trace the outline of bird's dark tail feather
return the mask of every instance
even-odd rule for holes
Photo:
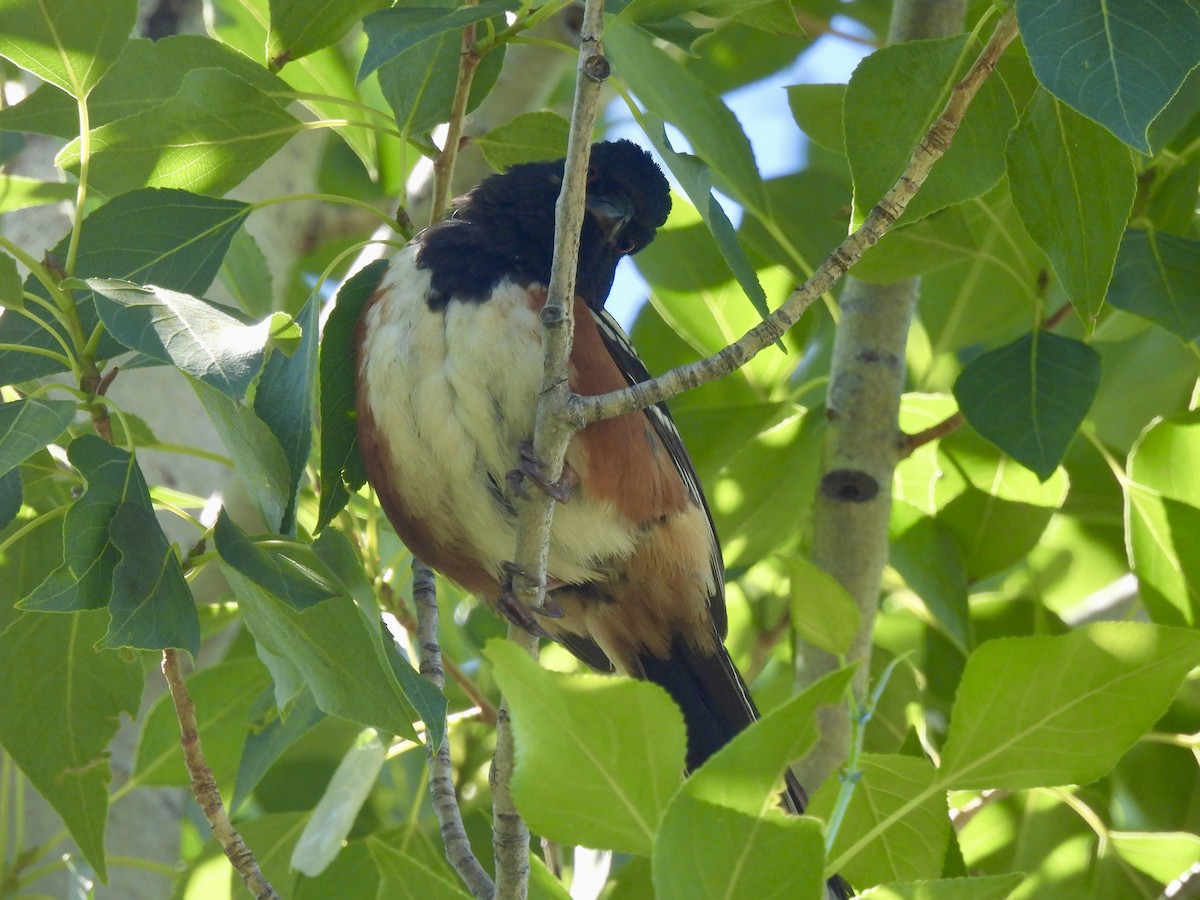
[[[714,655],[704,653],[677,637],[666,660],[646,653],[638,657],[637,663],[644,678],[664,688],[682,710],[687,730],[687,769],[694,770],[760,716],[743,679],[722,645]],[[794,814],[803,813],[807,805],[807,795],[790,769],[785,772],[785,790],[782,796],[784,806]],[[850,895],[850,888],[840,876],[834,876],[827,884],[827,900],[846,900]]]

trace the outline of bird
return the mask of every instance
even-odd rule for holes
[[[723,642],[727,629],[722,551],[699,479],[665,403],[589,424],[574,436],[567,450],[562,481],[546,485],[528,446],[543,369],[539,312],[545,302],[552,264],[556,202],[562,186],[565,161],[523,163],[487,178],[454,202],[451,216],[421,232],[392,259],[357,325],[356,413],[360,455],[381,507],[412,554],[538,634],[558,641],[588,666],[650,681],[664,688],[683,712],[687,735],[686,768],[693,771],[760,715]],[[582,396],[604,394],[651,378],[606,304],[619,262],[649,245],[672,209],[668,181],[649,153],[629,140],[591,146],[573,306],[575,326],[568,373],[570,390]],[[509,590],[519,496],[528,477],[557,495],[550,540],[546,605],[534,613],[512,610]],[[803,813],[807,797],[789,770],[781,802],[792,813]]]

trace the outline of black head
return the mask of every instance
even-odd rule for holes
[[[468,296],[485,294],[505,274],[525,283],[549,283],[552,262],[555,207],[563,178],[564,160],[515,166],[505,173],[488,178],[457,201],[453,218],[432,229],[419,263],[435,269],[435,292]],[[671,207],[667,181],[648,153],[630,141],[596,143],[591,149],[587,190],[587,206],[581,239],[575,291],[593,308],[600,308],[607,298],[619,259],[646,246],[666,219]],[[487,250],[470,256],[461,245],[453,251],[459,265],[478,266],[477,286],[464,284],[471,274],[463,270],[438,278],[441,265],[437,244],[446,244],[448,261],[450,246],[474,240],[467,232],[482,232]],[[468,229],[456,227],[456,223],[475,227]]]

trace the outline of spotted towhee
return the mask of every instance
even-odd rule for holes
[[[542,373],[540,312],[550,276],[557,199],[565,169],[563,161],[513,166],[506,174],[490,177],[457,201],[452,217],[423,231],[393,259],[358,324],[358,420],[360,447],[369,478],[388,517],[412,552],[461,586],[496,603],[501,597],[515,540],[514,478],[532,428]],[[586,426],[566,451],[570,497],[554,513],[548,571],[548,604],[556,615],[539,617],[540,629],[594,668],[621,671],[662,685],[683,710],[688,734],[687,766],[693,770],[759,715],[747,689],[721,642],[726,629],[721,551],[697,476],[665,404]],[[604,305],[620,259],[645,247],[668,216],[671,204],[666,179],[647,153],[629,141],[593,145],[576,282],[574,342],[569,365],[570,387],[581,396],[612,391],[651,377]],[[784,802],[796,812],[804,810],[805,794],[790,774]]]

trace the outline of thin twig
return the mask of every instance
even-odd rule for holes
[[[901,443],[900,458],[906,459],[919,448],[949,435],[961,428],[965,421],[961,411],[957,411],[941,421],[919,432],[903,436]]]
[[[248,890],[259,900],[278,900],[278,895],[262,874],[254,855],[234,828],[223,805],[213,774],[207,763],[199,736],[195,708],[187,690],[177,651],[172,648],[163,652],[162,670],[170,689],[181,731],[181,743],[193,793],[211,827],[213,835],[221,845],[227,858],[241,877]]]
[[[429,788],[434,811],[439,821],[444,850],[447,859],[476,898],[492,898],[495,893],[495,885],[474,854],[462,818],[455,789],[448,733],[436,749],[432,746],[427,728],[425,745],[430,775]],[[438,637],[438,610],[434,574],[426,564],[413,559],[413,599],[416,610],[420,673],[440,690],[445,688],[445,676]]]
[[[602,83],[610,71],[600,46],[604,0],[588,0],[584,10],[576,88],[562,188],[557,202],[554,255],[547,300],[542,312],[544,364],[542,388],[535,417],[534,451],[552,481],[560,477],[566,448],[575,430],[567,419],[566,410],[571,397],[566,370],[573,336],[573,297],[580,236],[582,231],[587,165]],[[517,811],[510,792],[514,747],[507,705],[502,702],[497,727],[497,745],[489,779],[493,796],[493,836],[498,896],[520,900],[527,895],[529,870],[529,832]],[[535,490],[519,509],[515,561],[519,575],[514,577],[514,593],[529,609],[541,608],[544,600],[553,505],[549,495]],[[507,636],[537,656],[537,638],[511,624]]]
[[[469,24],[463,31],[457,80],[443,148],[434,163],[434,192],[429,221],[431,225],[440,220],[448,203],[453,175],[474,76],[481,60],[475,48],[476,24]],[[477,5],[478,0],[467,0],[467,5]]]
[[[830,289],[863,254],[891,229],[927,177],[933,164],[944,154],[974,96],[995,67],[1000,56],[1017,34],[1016,18],[1010,9],[999,21],[990,40],[963,79],[955,85],[944,110],[919,143],[899,180],[868,214],[862,225],[835,249],[800,287],[773,313],[735,342],[712,356],[672,370],[659,377],[611,393],[587,397],[571,396],[569,411],[575,427],[641,409],[728,374],[741,367],[762,350],[778,341],[814,301]]]

